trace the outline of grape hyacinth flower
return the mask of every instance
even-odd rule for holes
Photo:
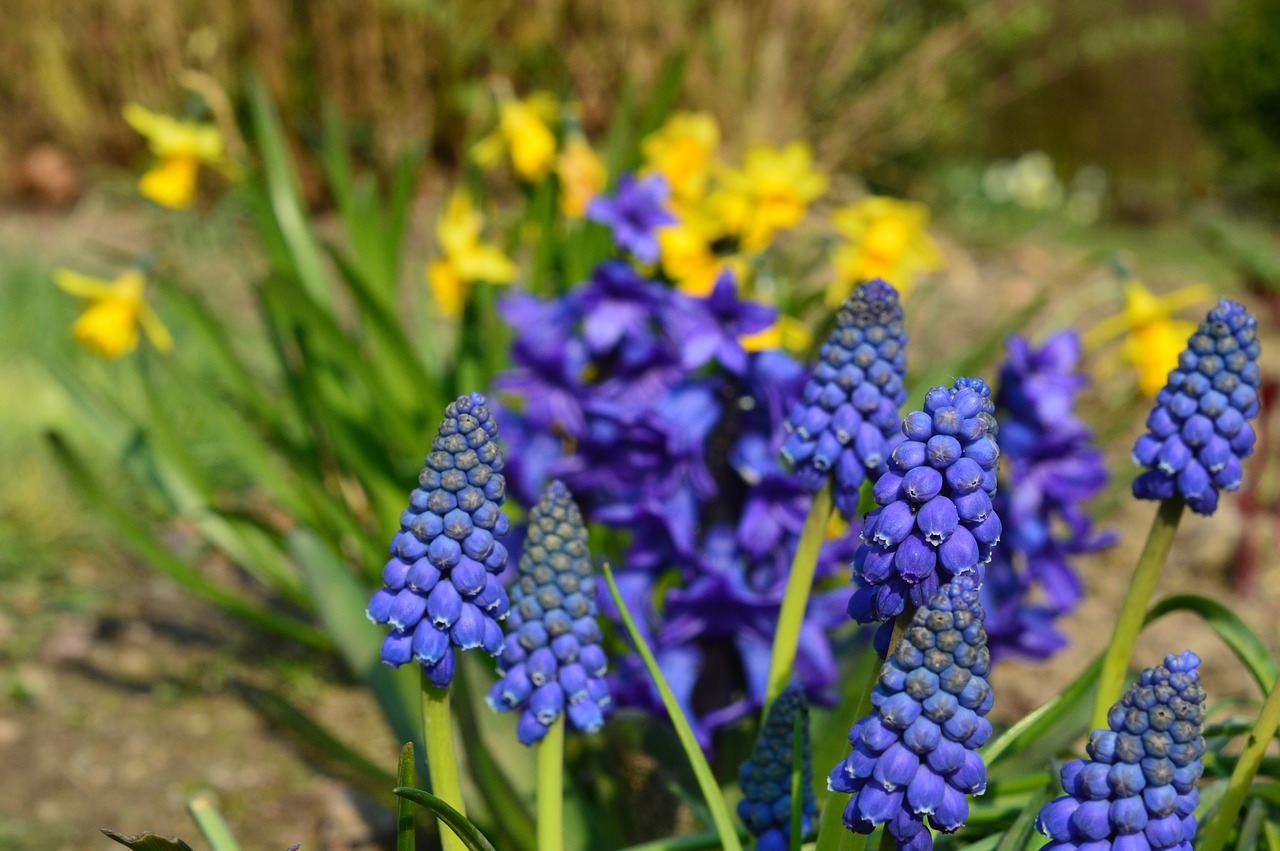
[[[802,689],[794,685],[788,687],[771,705],[750,759],[741,764],[738,780],[744,796],[738,805],[738,815],[756,839],[756,851],[786,851],[789,847],[792,807],[793,738],[796,718],[800,717],[801,735],[801,769],[800,786],[803,797],[801,821],[802,835],[809,831],[817,812],[812,785],[812,763],[808,718],[809,706]]]
[[[876,482],[872,493],[880,507],[868,513],[853,564],[858,587],[849,601],[849,615],[861,623],[889,620],[902,612],[907,604],[921,605],[952,578],[975,572],[979,564],[988,562],[1001,533],[1001,522],[990,499],[995,494],[999,449],[994,436],[997,428],[988,386],[978,378],[959,378],[952,389],[938,386],[926,393],[924,409],[910,412],[901,423],[905,439],[897,444],[888,459],[888,469]]]
[[[986,770],[978,751],[993,731],[985,717],[993,702],[993,692],[986,678],[990,667],[982,609],[973,576],[961,576],[941,588],[917,610],[909,627],[882,667],[872,693],[872,713],[855,724],[849,736],[853,752],[830,772],[829,789],[853,795],[844,809],[843,824],[854,832],[868,834],[881,823],[904,851],[926,851],[932,847],[932,836],[924,824],[926,817],[934,830],[950,833],[962,826],[969,813],[967,796],[985,792]]]
[[[1255,319],[1242,305],[1224,298],[1213,308],[1189,340],[1147,420],[1148,432],[1139,438],[1132,453],[1135,462],[1149,469],[1134,480],[1133,493],[1139,499],[1166,500],[1180,495],[1195,513],[1210,515],[1217,508],[1219,489],[1236,490],[1242,478],[1241,460],[1252,454],[1255,436],[1249,421],[1258,411],[1259,353]]]
[[[616,244],[643,262],[654,263],[659,259],[660,248],[656,235],[658,228],[677,223],[678,219],[667,208],[670,190],[664,177],[656,175],[638,179],[632,175],[623,175],[613,196],[598,196],[589,203],[586,209],[586,218],[610,227]]]
[[[1076,556],[1102,549],[1114,541],[1113,533],[1096,531],[1085,504],[1104,488],[1110,476],[1090,428],[1076,415],[1077,395],[1089,380],[1079,370],[1081,351],[1079,335],[1071,329],[1051,334],[1039,348],[1017,334],[1008,339],[996,402],[1000,430],[997,439],[1001,452],[1001,482],[993,501],[1004,527],[1004,538],[984,571],[981,591],[992,659],[1014,654],[1043,660],[1067,643],[1054,624],[1058,618],[1074,609],[1082,596],[1082,584],[1072,561]]]
[[[522,710],[516,733],[523,744],[532,745],[542,739],[564,710],[576,729],[591,733],[600,729],[612,699],[605,678],[607,663],[597,619],[596,586],[582,516],[567,487],[557,479],[548,486],[530,514],[518,576],[511,590],[512,607],[508,620],[509,629],[498,665],[499,679],[486,698],[490,706],[499,711]]]
[[[807,489],[816,492],[831,474],[834,478],[834,502],[845,519],[857,516],[859,488],[865,478],[881,475],[893,446],[901,440],[899,409],[906,397],[903,381],[906,370],[906,335],[897,291],[881,278],[862,282],[837,313],[836,326],[820,351],[819,360],[803,390],[802,400],[793,407],[786,427],[791,431],[781,451]]]
[[[1052,840],[1045,849],[1110,848],[1126,851],[1173,848],[1190,851],[1197,827],[1194,811],[1199,801],[1198,782],[1203,772],[1205,693],[1199,682],[1199,657],[1188,651],[1178,655],[1168,654],[1162,666],[1146,669],[1124,697],[1109,710],[1106,730],[1094,729],[1087,747],[1089,758],[1071,761],[1061,768],[1061,781],[1066,794],[1047,804],[1040,813],[1035,827]]]
[[[422,664],[429,680],[440,689],[449,686],[456,666],[452,646],[464,650],[480,648],[495,656],[502,650],[503,632],[497,621],[507,616],[508,597],[498,577],[507,564],[507,550],[497,538],[506,534],[510,523],[501,509],[505,496],[503,458],[497,443],[497,428],[483,395],[472,392],[449,404],[406,511],[401,515],[401,529],[391,541],[391,556],[383,571],[384,587],[374,594],[366,613],[372,622],[392,626],[381,650],[382,662],[395,667],[415,660]]]

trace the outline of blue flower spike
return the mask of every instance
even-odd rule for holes
[[[454,648],[465,650],[480,648],[495,656],[502,650],[503,634],[498,621],[506,616],[509,606],[507,594],[498,577],[507,563],[507,551],[498,538],[506,534],[510,522],[501,509],[505,496],[503,458],[497,443],[497,428],[483,395],[473,392],[449,404],[406,511],[401,515],[401,530],[391,539],[391,558],[382,570],[384,587],[374,594],[366,613],[372,622],[392,627],[380,651],[383,663],[396,667],[417,660],[434,686],[448,688],[455,669]]]
[[[896,290],[882,279],[872,279],[859,285],[837,314],[836,326],[820,350],[819,360],[803,390],[802,400],[792,409],[787,425],[790,433],[781,451],[807,489],[816,492],[830,475],[834,477],[834,502],[846,520],[857,515],[859,490],[864,479],[881,475],[896,443],[902,440],[899,410],[906,397],[904,385],[907,336],[903,326],[903,313]]]
[[[1134,462],[1149,469],[1134,480],[1133,493],[1139,499],[1163,500],[1181,496],[1193,511],[1210,516],[1216,509],[1220,490],[1235,490],[1241,485],[1242,460],[1253,453],[1255,435],[1249,420],[1258,413],[1259,353],[1255,318],[1244,306],[1224,298],[1212,309],[1189,340],[1147,420],[1147,433],[1138,438],[1133,451]]]
[[[499,679],[486,698],[490,706],[498,711],[522,710],[516,731],[522,744],[531,745],[545,737],[550,726],[565,712],[575,728],[588,733],[599,731],[612,701],[606,680],[607,664],[597,620],[596,583],[582,516],[567,487],[557,479],[548,486],[531,512],[517,579],[511,589],[512,608],[507,622],[508,631],[498,664]]]
[[[1199,682],[1199,658],[1190,651],[1167,655],[1162,666],[1147,669],[1108,714],[1108,729],[1094,729],[1087,747],[1088,758],[1071,761],[1061,768],[1061,781],[1066,794],[1045,805],[1037,818],[1036,829],[1052,840],[1044,848],[1130,851],[1190,850],[1198,827],[1194,811],[1199,802],[1198,782],[1203,772],[1205,693]]]
[[[808,703],[803,690],[795,685],[788,687],[771,705],[750,759],[742,764],[739,771],[739,783],[744,795],[738,806],[739,817],[757,839],[756,851],[785,851],[789,850],[792,806],[791,785],[794,750],[793,746],[794,726],[797,715],[801,720],[801,787],[803,794],[801,826],[802,833],[808,833],[816,816],[816,801],[812,786],[812,766]]]
[[[879,507],[868,513],[861,532],[862,542],[854,557],[854,579],[859,586],[849,601],[849,615],[862,624],[895,618],[908,604],[921,605],[953,578],[974,573],[989,560],[1003,530],[990,498],[995,494],[999,452],[995,437],[997,426],[989,388],[980,378],[959,378],[951,389],[939,385],[925,395],[924,409],[910,412],[902,421],[903,440],[890,453],[887,470],[876,482],[872,492]]]
[[[967,796],[984,793],[987,773],[978,751],[993,731],[986,717],[994,696],[987,679],[991,662],[975,578],[965,575],[947,584],[922,605],[884,665],[872,692],[872,713],[855,724],[849,736],[853,752],[829,774],[830,790],[852,794],[842,817],[846,828],[866,835],[882,823],[903,851],[925,851],[932,848],[932,835],[925,825],[949,834],[962,826],[969,813]]]

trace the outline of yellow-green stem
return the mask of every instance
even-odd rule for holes
[[[1198,846],[1198,851],[1222,851],[1230,835],[1239,811],[1244,802],[1254,777],[1262,763],[1265,752],[1280,724],[1280,680],[1268,694],[1257,721],[1247,740],[1246,745],[1233,771],[1221,804],[1210,823],[1202,841]]]
[[[423,726],[428,772],[433,794],[465,816],[465,812],[453,738],[449,691],[437,687],[429,681],[424,669],[421,681]],[[450,828],[442,827],[440,834],[444,851],[467,851],[467,846]]]
[[[546,735],[537,746],[537,801],[536,824],[538,851],[562,851],[564,838],[563,823],[563,774],[565,721],[563,713],[550,727]]]
[[[1111,641],[1103,659],[1091,722],[1092,728],[1106,728],[1109,708],[1121,697],[1125,675],[1137,637],[1142,627],[1148,607],[1173,540],[1184,508],[1184,501],[1180,496],[1161,502],[1132,578],[1128,593],[1118,617]]]
[[[807,514],[791,565],[773,644],[765,699],[761,719],[762,725],[769,707],[789,684],[799,641],[799,634],[813,584],[818,557],[832,509],[832,484],[830,476],[814,497]]]
[[[821,815],[816,847],[816,851],[863,851],[868,837],[848,830],[843,823],[843,811],[848,799],[846,794],[832,791],[829,795]],[[868,677],[863,687],[860,699],[853,716],[854,723],[870,714],[872,692],[878,680],[882,665],[876,664],[870,666]],[[887,648],[891,654],[914,616],[916,606],[908,604],[896,620]]]

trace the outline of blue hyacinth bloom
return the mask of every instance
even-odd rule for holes
[[[800,785],[802,797],[801,835],[808,833],[816,816],[816,801],[812,786],[812,767],[808,703],[802,689],[794,685],[788,687],[770,706],[751,757],[741,765],[738,776],[743,798],[738,805],[738,816],[757,839],[756,851],[787,851],[789,847],[792,806],[791,794],[794,750],[793,736],[797,715],[801,724]]]
[[[888,460],[888,469],[876,482],[872,492],[879,507],[867,514],[853,565],[857,588],[849,602],[849,615],[861,623],[887,620],[902,612],[908,602],[920,606],[952,578],[976,572],[978,565],[988,562],[1001,534],[1001,522],[993,507],[1000,450],[995,439],[997,428],[988,386],[978,378],[959,378],[952,389],[937,386],[926,394],[923,410],[911,411],[902,422],[903,440],[896,445]]]
[[[1132,455],[1137,464],[1149,468],[1132,484],[1135,498],[1161,500],[1181,496],[1193,511],[1207,516],[1216,510],[1219,490],[1237,490],[1242,480],[1242,460],[1253,453],[1255,434],[1248,420],[1258,412],[1259,352],[1255,318],[1241,305],[1224,298],[1213,308],[1189,340],[1147,420],[1147,433],[1138,439]]]
[[[615,243],[641,261],[654,264],[659,258],[660,248],[656,235],[657,229],[678,222],[667,206],[671,189],[660,174],[639,178],[629,174],[622,177],[613,196],[598,196],[589,203],[586,209],[586,218],[608,226],[612,232]]]
[[[497,443],[497,428],[483,395],[473,392],[449,404],[406,511],[401,515],[401,529],[391,541],[391,558],[382,570],[384,587],[375,593],[366,612],[371,621],[392,627],[380,651],[383,663],[396,667],[414,660],[422,664],[430,681],[442,689],[450,684],[455,667],[453,647],[464,650],[480,648],[495,656],[502,650],[503,634],[498,621],[508,614],[508,597],[498,577],[507,564],[507,550],[497,538],[506,534],[510,523],[501,509],[505,496],[503,458]]]
[[[884,664],[872,694],[872,713],[856,723],[849,736],[853,749],[847,758],[833,769],[828,779],[831,790],[852,794],[843,814],[844,825],[854,832],[867,834],[882,823],[903,851],[927,851],[933,844],[925,819],[934,830],[950,833],[962,826],[969,813],[967,797],[985,792],[986,770],[978,751],[993,731],[986,717],[994,696],[987,680],[990,662],[983,622],[984,615],[973,576],[961,576],[944,586],[917,610],[903,637]]]
[[[512,608],[507,622],[508,631],[498,665],[500,677],[486,698],[490,706],[499,711],[522,710],[516,731],[521,742],[530,745],[542,739],[564,711],[576,729],[591,733],[600,729],[612,700],[606,680],[607,664],[597,620],[596,585],[582,516],[565,484],[554,480],[531,511],[517,578],[511,589]]]
[[[1194,811],[1200,800],[1197,784],[1203,772],[1205,693],[1199,682],[1199,657],[1188,651],[1178,655],[1168,654],[1162,666],[1147,669],[1108,714],[1108,730],[1094,730],[1087,748],[1088,758],[1071,761],[1061,768],[1061,781],[1066,794],[1045,805],[1037,818],[1036,829],[1052,840],[1044,848],[1131,851],[1171,849],[1190,851],[1197,827]]]
[[[809,491],[817,491],[830,475],[834,477],[834,502],[846,520],[857,515],[859,488],[866,477],[876,478],[884,471],[891,452],[901,437],[899,410],[906,397],[903,381],[906,370],[906,335],[903,325],[903,313],[896,290],[882,279],[873,279],[859,285],[837,314],[836,326],[820,350],[819,359],[803,391],[802,400],[793,407],[787,424],[790,433],[781,451],[803,484]]]

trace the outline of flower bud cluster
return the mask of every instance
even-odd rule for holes
[[[390,546],[391,558],[383,569],[383,587],[374,594],[366,613],[372,622],[392,627],[381,648],[382,662],[395,667],[415,660],[422,664],[430,681],[442,689],[450,684],[455,668],[453,646],[463,650],[481,648],[494,656],[502,650],[503,634],[498,621],[506,616],[510,604],[498,576],[507,564],[507,550],[496,538],[506,534],[510,523],[501,509],[505,496],[503,458],[496,442],[497,428],[482,394],[462,395],[448,407],[409,503]]]
[[[880,475],[895,444],[901,440],[899,410],[906,397],[903,381],[906,370],[906,336],[898,293],[885,280],[875,279],[860,284],[838,313],[834,330],[821,349],[818,362],[803,391],[803,398],[792,410],[787,425],[790,432],[781,453],[794,467],[801,482],[809,491],[819,490],[829,474],[834,476],[834,500],[843,517],[850,518],[858,513],[858,491],[864,479]]]
[[[1182,496],[1193,511],[1207,516],[1215,512],[1219,491],[1239,488],[1242,475],[1241,461],[1253,453],[1255,434],[1248,420],[1258,412],[1259,352],[1255,318],[1241,305],[1224,298],[1213,308],[1189,340],[1147,420],[1147,433],[1138,438],[1133,453],[1134,462],[1148,468],[1132,485],[1136,498],[1159,500]]]
[[[857,722],[849,736],[853,752],[829,774],[829,788],[852,795],[844,811],[844,824],[852,831],[867,834],[882,823],[904,851],[928,851],[933,841],[924,819],[936,830],[950,833],[961,827],[968,815],[967,795],[982,794],[986,785],[986,768],[977,751],[993,731],[985,716],[992,706],[993,692],[987,680],[990,660],[977,588],[973,576],[962,576],[944,586],[917,610],[911,623],[882,668],[872,694],[873,713]]]
[[[602,727],[611,699],[605,676],[608,665],[597,620],[596,585],[582,516],[567,487],[557,479],[548,486],[531,512],[518,576],[510,591],[512,606],[507,622],[508,631],[498,665],[499,679],[486,698],[491,707],[499,711],[523,710],[516,729],[520,741],[528,746],[542,739],[563,711],[577,729],[593,733]]]
[[[1042,808],[1035,827],[1051,839],[1045,849],[1108,848],[1125,851],[1174,848],[1189,851],[1198,826],[1194,814],[1199,798],[1197,784],[1203,772],[1205,693],[1199,682],[1199,657],[1188,651],[1178,655],[1168,654],[1162,666],[1147,669],[1108,714],[1108,730],[1094,730],[1087,747],[1088,759],[1070,761],[1060,769],[1065,794]]]
[[[803,798],[801,824],[802,834],[809,832],[816,815],[816,802],[812,786],[812,763],[807,700],[802,689],[792,684],[771,705],[751,758],[742,764],[739,771],[739,782],[744,796],[738,805],[738,815],[757,840],[756,851],[787,851],[789,847],[792,806],[791,786],[794,754],[794,727],[798,716],[801,724],[801,771],[800,786]]]
[[[859,586],[849,602],[849,615],[861,623],[887,620],[902,612],[908,601],[920,606],[953,577],[975,572],[979,564],[988,562],[1003,529],[990,499],[995,492],[1000,450],[994,437],[997,427],[988,386],[980,379],[960,378],[951,389],[936,387],[925,396],[924,409],[910,412],[901,423],[905,439],[897,444],[888,460],[888,469],[876,482],[872,492],[879,507],[867,515],[861,534],[863,542],[854,557],[854,576]]]

